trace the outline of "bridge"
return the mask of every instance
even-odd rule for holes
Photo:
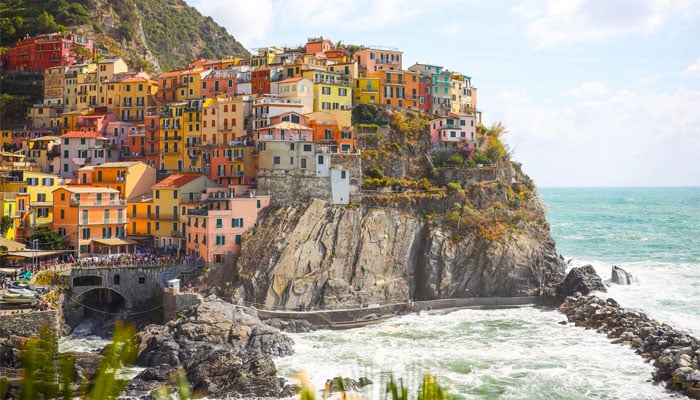
[[[201,268],[201,264],[183,264],[123,265],[79,267],[72,268],[67,278],[67,282],[70,289],[66,294],[66,301],[64,305],[64,314],[69,325],[73,326],[73,322],[78,323],[82,320],[85,309],[96,302],[95,297],[101,303],[119,301],[128,313],[158,308],[162,306],[162,296],[168,280],[178,278],[186,280],[194,278]]]

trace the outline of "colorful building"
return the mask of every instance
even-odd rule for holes
[[[145,195],[150,197],[153,185],[156,183],[156,169],[140,161],[132,162],[107,162],[97,166],[87,168],[79,170],[80,184],[88,184],[94,187],[106,187],[118,190],[121,199],[131,200],[139,198]]]
[[[59,66],[68,66],[88,61],[95,58],[95,47],[92,40],[72,33],[65,34],[51,33],[24,38],[16,42],[14,46],[6,50],[6,70],[17,71],[43,72],[48,68]],[[81,48],[86,50],[78,52],[75,48]],[[91,54],[86,58],[83,53]]]
[[[181,203],[192,203],[200,201],[202,193],[206,188],[217,187],[217,184],[202,174],[192,173],[173,173],[153,186],[152,193],[154,213],[153,217],[154,227],[153,231],[155,247],[181,249],[183,232],[179,226],[180,216],[186,214],[186,207]]]
[[[431,138],[431,142],[434,147],[457,149],[472,151],[477,148],[477,144],[476,129],[477,121],[474,114],[465,115],[448,112],[445,116],[430,121],[429,127]]]
[[[383,70],[402,70],[402,55],[403,53],[396,48],[380,47],[371,47],[369,48],[362,49],[354,53],[353,60],[357,62],[359,67],[359,76],[366,77],[372,72]]]
[[[109,140],[98,133],[90,131],[86,132],[76,131],[71,131],[61,136],[61,169],[58,171],[59,175],[65,178],[76,178],[78,170],[86,165],[98,165],[110,161],[118,161],[119,157],[118,152],[109,148],[108,144]]]
[[[74,249],[78,258],[94,254],[134,253],[134,243],[126,238],[126,226],[127,222],[126,201],[119,198],[119,191],[111,188],[84,186],[66,186],[55,189],[53,193],[54,204],[53,225],[54,231],[68,240],[68,247]]]
[[[270,197],[252,195],[237,197],[231,192],[224,189],[208,189],[201,197],[200,202],[187,208],[186,216],[182,219],[184,228],[183,232],[186,232],[185,249],[187,255],[202,258],[206,265],[220,265],[230,260],[232,256],[239,254],[244,234],[255,226],[259,212],[270,204]]]
[[[284,99],[288,99],[293,102],[303,104],[300,113],[305,114],[314,111],[314,86],[313,81],[308,78],[301,76],[298,77],[285,79],[278,82],[276,91],[279,96]]]

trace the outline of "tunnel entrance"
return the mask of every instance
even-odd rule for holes
[[[75,321],[74,331],[76,330],[83,335],[95,335],[103,337],[110,337],[115,321],[123,318],[127,314],[125,298],[116,291],[106,288],[98,288],[89,291],[82,295],[79,303],[82,310],[82,319]]]

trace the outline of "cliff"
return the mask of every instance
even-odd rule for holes
[[[554,288],[563,278],[564,267],[557,257],[542,203],[535,190],[529,191],[527,202],[505,216],[492,208],[496,198],[507,201],[514,188],[520,188],[525,177],[512,168],[501,168],[502,180],[473,182],[464,192],[429,198],[404,193],[364,199],[366,204],[396,202],[392,207],[374,207],[367,205],[333,206],[319,199],[269,210],[259,222],[254,232],[246,237],[237,266],[238,284],[235,294],[249,302],[290,309],[355,307],[361,304],[485,296],[552,296]],[[448,223],[454,201],[463,197],[463,203],[475,204],[474,214],[467,214],[454,226]],[[433,210],[436,214],[430,216],[425,209]]]

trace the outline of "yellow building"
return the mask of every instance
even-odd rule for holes
[[[127,200],[127,209],[128,223],[126,227],[127,234],[130,239],[139,241],[147,239],[152,239],[153,233],[153,228],[155,223],[153,209],[154,211],[153,200],[151,194],[148,194],[131,200]]]
[[[371,78],[361,77],[354,80],[355,87],[353,92],[354,104],[367,103],[375,104],[380,102],[380,78]]]
[[[161,108],[159,122],[160,120],[160,130],[159,153],[160,155],[159,170],[165,170],[169,171],[182,170],[183,165],[184,140],[183,129],[185,125],[185,109],[188,103],[182,102],[177,103],[171,103]]]
[[[353,80],[339,73],[325,71],[311,70],[304,72],[304,76],[312,80],[314,84],[314,92],[315,102],[313,111],[324,111],[333,114],[336,118],[341,126],[350,126],[353,97],[352,90]]]
[[[40,172],[51,173],[57,172],[60,165],[60,137],[56,136],[44,136],[29,140],[23,143],[22,148],[22,152],[27,158],[32,160],[39,168]]]
[[[64,112],[81,111],[86,111],[87,97],[87,91],[86,86],[88,80],[92,81],[95,86],[95,93],[97,93],[97,77],[96,73],[97,69],[97,64],[83,64],[69,67],[64,76],[63,87],[63,92],[65,101]],[[91,78],[87,79],[90,74]]]
[[[70,131],[79,130],[77,126],[79,117],[83,116],[87,114],[87,110],[78,111],[64,112],[62,116],[61,134],[65,134]]]
[[[245,128],[246,105],[241,97],[234,97],[220,96],[214,99],[206,99],[203,103],[202,108],[201,143],[205,145],[211,145],[226,144],[248,134]]]
[[[4,228],[8,229],[4,232],[0,232],[6,239],[15,240],[16,227],[20,216],[19,210],[17,210],[16,197],[16,193],[12,192],[0,192],[0,208],[3,212],[3,217],[6,216],[10,218],[11,222]]]
[[[202,67],[196,68],[170,71],[159,75],[157,79],[158,93],[158,99],[163,103],[176,102],[180,102],[192,99],[199,99],[202,95],[202,76],[207,73]]]
[[[186,207],[182,204],[199,201],[202,192],[205,188],[218,187],[216,183],[202,174],[194,173],[174,173],[153,186],[153,215],[154,227],[153,231],[155,247],[169,247],[180,248],[182,244],[182,239],[184,232],[180,224],[180,215],[186,215]]]
[[[104,98],[100,94],[100,99],[105,101],[106,104],[100,104],[106,106],[108,112],[113,112],[122,121],[143,122],[147,113],[147,108],[155,106],[155,95],[158,90],[157,83],[149,78],[147,74],[143,73],[127,74],[115,75],[112,80],[105,82],[102,86],[104,89]]]
[[[26,184],[26,193],[29,194],[29,201],[30,221],[32,228],[45,227],[50,229],[53,222],[53,190],[57,188],[63,183],[64,180],[53,174],[48,174],[43,172],[27,171],[22,171],[22,179]]]

